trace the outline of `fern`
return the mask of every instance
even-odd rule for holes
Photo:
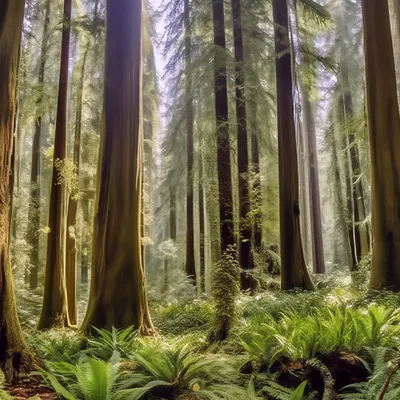
[[[367,382],[362,382],[349,385],[343,388],[344,393],[339,396],[340,399],[347,400],[359,399],[368,400],[375,400],[381,398],[382,389],[388,382],[388,386],[386,391],[382,398],[385,400],[394,400],[399,398],[400,394],[400,374],[397,369],[400,361],[399,354],[391,349],[380,347],[382,348],[368,349],[370,355],[373,361],[373,369]],[[388,381],[388,377],[390,377],[390,381]]]
[[[129,354],[133,349],[137,337],[137,333],[133,326],[127,328],[118,330],[113,327],[111,331],[94,328],[96,335],[88,339],[88,344],[89,348],[86,350],[86,354],[98,357],[104,360],[108,360],[117,351],[123,358],[127,358]]]
[[[161,391],[167,395],[181,395],[196,396],[206,399],[211,399],[219,393],[224,392],[230,398],[228,393],[232,392],[237,393],[241,391],[234,385],[227,385],[237,374],[236,369],[231,360],[225,357],[202,356],[190,345],[184,342],[171,345],[165,342],[158,343],[144,339],[138,349],[132,353],[131,360],[137,364],[137,371],[129,373],[127,377],[123,377],[118,398],[139,399],[155,391]]]

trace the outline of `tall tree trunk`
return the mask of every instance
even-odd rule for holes
[[[169,237],[175,244],[177,237],[177,231],[176,208],[177,207],[176,200],[176,189],[175,184],[172,182],[173,178],[172,174],[169,178],[170,182],[169,183],[169,220],[168,224],[169,230]],[[164,260],[164,284],[163,289],[166,293],[169,287],[169,270],[170,260],[166,258]]]
[[[219,200],[220,234],[221,248],[222,254],[231,246],[235,245],[234,225],[233,214],[233,202],[232,183],[230,153],[231,153],[230,138],[230,132],[228,118],[227,72],[226,63],[226,44],[225,33],[224,4],[222,0],[212,0],[213,14],[213,25],[215,52],[214,69],[215,101],[216,122],[217,130],[217,158],[218,178]]]
[[[22,28],[25,2],[21,0],[8,0],[0,2],[0,368],[5,374],[6,381],[10,382],[18,380],[19,369],[27,369],[31,366],[32,358],[25,341],[19,321],[15,302],[13,278],[9,255],[9,242],[12,187],[10,185],[13,145],[13,137],[15,126],[17,99],[17,80]]]
[[[353,265],[356,266],[360,261],[362,257],[368,254],[370,246],[367,226],[365,222],[366,216],[363,187],[361,178],[362,172],[361,168],[357,143],[355,141],[355,136],[352,131],[350,123],[354,116],[352,98],[349,86],[349,82],[348,69],[343,56],[342,59],[341,75],[342,83],[342,95],[340,101],[340,112],[347,131],[345,141],[345,149],[348,155],[348,162],[346,162],[346,178],[348,201],[349,218],[348,227],[353,255]]]
[[[389,7],[391,19],[392,36],[394,52],[395,60],[395,64],[397,80],[397,86],[398,100],[400,105],[400,2],[397,0],[389,0]]]
[[[347,257],[347,261],[350,271],[354,271],[354,265],[353,254],[351,248],[351,239],[348,233],[348,227],[347,220],[346,211],[343,199],[342,186],[342,181],[337,148],[337,144],[334,126],[331,120],[331,148],[332,168],[334,172],[334,178],[335,176],[334,185],[334,191],[337,214],[339,221],[343,244],[345,253]]]
[[[262,242],[262,214],[261,210],[262,204],[262,193],[261,189],[260,168],[260,156],[258,135],[257,114],[257,107],[254,103],[253,107],[254,109],[250,124],[251,126],[251,148],[252,164],[254,176],[253,189],[252,187],[253,192],[252,196],[254,201],[254,206],[255,210],[253,232],[253,245],[255,250],[260,249]]]
[[[79,193],[71,193],[69,198],[67,220],[66,262],[66,282],[68,305],[68,311],[71,324],[76,325],[77,321],[76,294],[76,280],[77,258],[76,227]],[[73,155],[73,161],[76,167],[76,173],[79,179],[80,173],[80,160],[81,142],[82,120],[82,111],[84,84],[85,70],[88,52],[88,46],[84,52],[81,68],[79,82],[77,90],[75,125],[75,131]]]
[[[290,46],[288,12],[286,0],[273,0],[273,17],[275,28],[276,80],[277,84],[279,165],[280,195],[280,227],[281,249],[281,288],[286,291],[297,287],[312,290],[314,286],[308,273],[304,258],[300,228],[299,184],[298,179],[298,168],[293,102],[292,64]]]
[[[203,171],[202,142],[200,142],[200,147],[198,151],[198,159],[199,181],[199,189],[198,193],[199,199],[199,234],[200,266],[200,289],[201,293],[205,293],[206,290],[205,285],[205,207],[204,200],[205,194],[204,192]]]
[[[232,249],[235,244],[233,205],[232,179],[230,153],[231,153],[230,138],[230,133],[228,113],[227,75],[226,56],[225,22],[224,15],[224,4],[223,0],[212,0],[213,20],[213,27],[215,51],[214,60],[214,84],[217,139],[217,159],[218,181],[219,205],[220,241],[222,254],[233,254]],[[215,341],[223,341],[228,337],[230,328],[230,319],[227,315],[218,322],[220,323],[213,334]]]
[[[238,173],[239,205],[239,262],[242,269],[241,278],[241,289],[254,291],[256,288],[256,282],[252,276],[246,272],[253,269],[252,244],[252,227],[249,220],[250,206],[249,173],[249,159],[246,108],[245,89],[244,61],[242,25],[241,8],[241,0],[231,0],[233,27],[235,62],[236,113],[237,123],[237,151]]]
[[[299,169],[300,215],[300,228],[303,245],[304,256],[306,264],[310,262],[309,239],[309,218],[310,214],[309,191],[308,168],[309,157],[308,154],[308,140],[306,134],[302,129],[300,116],[296,116],[296,122],[298,129],[298,147]]]
[[[65,275],[66,239],[66,217],[67,197],[66,188],[60,168],[60,163],[65,162],[67,155],[66,151],[67,131],[67,111],[69,72],[69,60],[70,28],[72,5],[72,0],[64,0],[64,16],[62,36],[61,58],[59,84],[57,115],[54,148],[53,174],[50,199],[49,218],[49,225],[50,231],[48,235],[46,268],[42,311],[39,322],[38,329],[49,329],[55,326],[60,327],[70,325],[67,308],[67,296]]]
[[[195,255],[194,244],[194,187],[193,183],[194,173],[193,167],[194,161],[194,122],[193,101],[191,67],[191,57],[192,47],[190,13],[189,4],[189,0],[184,0],[184,13],[185,35],[185,49],[186,75],[186,95],[187,99],[186,106],[187,149],[187,184],[186,207],[186,213],[187,219],[186,224],[186,274],[196,283]]]
[[[316,135],[312,105],[310,102],[308,90],[309,89],[304,86],[302,87],[304,119],[305,130],[308,135],[308,151],[309,159],[308,163],[309,171],[309,188],[310,210],[311,232],[312,244],[313,266],[314,273],[325,273],[325,267],[324,252],[322,234],[322,223],[321,214],[320,195],[318,162],[316,140]]]
[[[43,91],[45,70],[47,58],[48,36],[50,21],[50,1],[47,0],[45,6],[45,17],[43,27],[38,84],[40,93],[36,103],[37,107],[37,118],[35,122],[35,130],[33,139],[31,167],[30,190],[29,208],[28,215],[28,222],[27,243],[30,247],[30,259],[29,284],[31,289],[36,289],[38,285],[39,249],[40,208],[40,169],[41,147],[42,115]]]
[[[153,326],[149,316],[141,249],[141,223],[143,156],[142,93],[142,0],[107,0],[106,39],[104,86],[104,102],[103,129],[101,137],[97,192],[97,202],[94,223],[92,272],[88,309],[83,324],[83,330],[89,331],[94,327],[110,329],[127,327],[132,325],[142,333],[152,333]]]
[[[400,291],[400,217],[398,203],[400,196],[400,120],[396,87],[396,79],[387,0],[362,0],[363,16],[367,96],[369,129],[371,156],[371,203],[373,244],[371,278],[370,285],[373,289],[386,289]]]
[[[88,232],[88,228],[91,222],[90,215],[89,217],[90,209],[90,202],[89,197],[86,192],[91,186],[91,179],[88,177],[83,177],[83,186],[85,195],[81,202],[82,211],[84,223],[84,228],[81,234],[82,236],[82,243],[81,266],[81,283],[85,284],[88,283],[89,257],[90,239]]]

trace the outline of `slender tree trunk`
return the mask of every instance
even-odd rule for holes
[[[27,242],[30,247],[30,259],[29,284],[31,289],[36,289],[38,285],[39,249],[40,208],[40,169],[41,147],[42,115],[43,91],[45,70],[47,58],[48,37],[48,33],[50,22],[50,1],[47,0],[45,7],[45,16],[43,28],[42,47],[41,45],[40,62],[38,84],[40,93],[36,103],[37,105],[37,118],[35,122],[35,131],[33,139],[31,167],[30,192],[28,219],[28,223]]]
[[[318,162],[316,140],[316,135],[312,105],[309,99],[308,90],[304,85],[302,89],[303,99],[303,105],[305,130],[308,134],[308,151],[309,159],[308,163],[309,171],[309,188],[310,210],[311,232],[312,243],[313,265],[314,273],[325,273],[325,267],[324,252],[322,234],[322,221],[321,216],[320,193],[319,183]]]
[[[343,58],[341,74],[343,94],[340,103],[340,112],[347,129],[347,133],[345,141],[345,147],[349,159],[346,163],[346,176],[348,203],[349,217],[348,227],[353,255],[353,265],[356,266],[360,261],[362,257],[368,254],[370,246],[368,234],[368,228],[365,222],[366,217],[363,188],[361,176],[362,174],[357,143],[355,141],[355,136],[351,129],[350,122],[354,116],[352,100],[349,84],[348,69]]]
[[[198,195],[199,197],[199,235],[200,263],[200,289],[201,293],[205,293],[206,290],[205,285],[205,208],[204,199],[205,195],[204,191],[203,174],[203,167],[202,146],[202,142],[198,151],[199,189]]]
[[[105,61],[103,130],[101,136],[96,208],[94,223],[92,275],[88,308],[83,325],[84,330],[89,331],[94,327],[110,329],[127,327],[133,325],[143,334],[152,333],[153,326],[149,316],[141,249],[141,223],[143,156],[142,93],[142,0],[107,0],[106,41]]]
[[[350,271],[354,271],[354,263],[353,254],[351,248],[351,239],[348,233],[348,227],[346,215],[346,211],[343,199],[342,186],[342,181],[339,163],[337,148],[337,144],[335,134],[334,126],[331,125],[332,132],[331,147],[332,166],[335,176],[335,186],[334,191],[338,217],[341,231],[343,244],[349,268]]]
[[[290,47],[288,11],[286,0],[273,0],[273,16],[275,27],[275,41],[277,88],[278,118],[279,175],[280,179],[280,226],[281,248],[281,286],[283,290],[290,290],[297,287],[312,290],[314,286],[308,273],[304,258],[300,228],[299,184],[298,179],[298,167],[294,117],[293,100],[292,65]]]
[[[60,327],[70,325],[67,308],[67,296],[65,276],[66,238],[66,218],[67,196],[65,183],[63,183],[59,163],[66,161],[67,121],[67,112],[69,69],[70,26],[72,6],[72,0],[64,0],[64,16],[62,36],[61,58],[56,126],[53,162],[53,174],[50,199],[49,218],[49,225],[50,231],[48,235],[45,279],[43,303],[38,329],[49,329],[55,326]]]
[[[224,8],[223,0],[212,0],[213,12],[213,25],[215,52],[214,69],[215,103],[217,134],[217,156],[219,199],[219,213],[221,230],[220,231],[221,250],[223,254],[230,246],[235,246],[234,224],[233,215],[233,202],[232,183],[230,153],[231,153],[228,113],[227,79],[226,58],[226,48],[225,31]]]
[[[187,147],[187,185],[186,208],[187,225],[186,228],[186,274],[196,283],[195,255],[194,246],[194,204],[193,197],[194,193],[193,182],[194,172],[193,168],[194,160],[194,123],[193,100],[191,76],[191,56],[192,48],[189,0],[184,0],[184,13],[185,35],[185,51],[186,73],[186,95],[187,99],[186,108]]]
[[[87,231],[91,222],[90,215],[89,217],[90,211],[89,198],[86,194],[86,190],[88,190],[91,186],[91,181],[89,177],[84,177],[83,182],[83,186],[85,195],[81,201],[82,207],[82,211],[84,223],[84,228],[82,234],[82,243],[81,266],[81,283],[85,284],[88,283],[89,273],[88,275],[89,265],[89,257],[90,239],[89,235]]]
[[[400,103],[400,2],[397,0],[389,0],[389,7],[391,19],[392,36],[394,52],[395,60],[395,64],[397,80],[397,86],[398,100]]]
[[[261,210],[262,204],[262,193],[261,189],[260,168],[260,156],[258,135],[257,118],[257,107],[255,104],[253,105],[254,111],[251,120],[251,148],[252,164],[254,176],[253,189],[252,187],[255,211],[254,219],[253,234],[253,243],[254,249],[260,249],[262,242],[262,214]]]
[[[370,285],[372,289],[381,289],[385,288],[396,291],[400,291],[400,217],[398,203],[400,196],[400,121],[396,88],[396,79],[387,0],[362,0],[363,16],[367,96],[371,158],[371,203],[373,244],[371,278]]]
[[[173,181],[173,176],[168,177],[170,181],[169,188],[169,224],[168,222],[169,230],[169,237],[175,244],[177,237],[177,231],[176,208],[176,188],[172,181]],[[166,292],[169,287],[169,259],[165,258],[164,261],[164,291]]]
[[[66,256],[66,281],[69,317],[72,325],[77,325],[76,286],[77,252],[76,234],[77,230],[76,224],[78,207],[78,193],[72,193],[69,198],[67,220],[67,238],[66,247],[67,251]],[[84,84],[85,70],[88,52],[88,48],[87,46],[83,56],[77,93],[75,124],[75,131],[73,155],[73,160],[76,167],[76,173],[79,179],[80,173],[81,132],[82,130],[82,111]]]
[[[252,244],[252,227],[249,220],[250,204],[249,175],[249,158],[245,90],[244,61],[241,9],[241,0],[231,0],[232,11],[235,63],[236,108],[237,128],[237,151],[238,173],[239,205],[239,230],[240,234],[239,241],[239,262],[242,269],[241,278],[241,289],[254,291],[256,288],[256,282],[247,271],[253,269]]]
[[[15,302],[13,278],[9,255],[9,242],[12,188],[10,182],[13,146],[13,136],[15,127],[17,100],[17,80],[22,28],[25,2],[21,0],[8,0],[0,2],[0,368],[5,374],[6,381],[10,383],[18,380],[19,370],[32,368],[32,357],[25,342],[19,321]]]

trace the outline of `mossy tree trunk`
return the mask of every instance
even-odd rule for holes
[[[76,289],[77,257],[76,228],[79,193],[75,192],[70,195],[68,204],[67,225],[66,256],[66,282],[68,305],[68,311],[71,324],[76,325],[77,321]],[[85,73],[85,69],[88,52],[88,47],[85,48],[81,63],[81,67],[77,93],[75,123],[75,132],[73,152],[73,161],[76,168],[75,172],[79,179],[80,173],[81,142],[82,122],[82,111]]]
[[[66,161],[67,123],[69,68],[70,27],[72,7],[72,0],[64,0],[64,15],[62,35],[60,71],[56,125],[53,161],[53,172],[49,211],[49,224],[50,232],[48,233],[46,265],[43,304],[38,329],[49,329],[53,327],[61,327],[70,325],[67,308],[66,273],[66,219],[67,195],[65,181],[61,165]]]
[[[281,253],[281,288],[286,291],[297,287],[310,290],[315,289],[307,270],[304,258],[300,228],[299,184],[298,180],[298,167],[293,102],[292,62],[291,58],[289,31],[288,9],[286,0],[273,0],[273,18],[275,26],[276,81],[277,85],[278,120],[279,177],[280,185],[280,223]]]
[[[218,180],[219,204],[220,234],[220,241],[222,253],[226,252],[229,247],[235,245],[233,210],[232,176],[230,155],[231,151],[229,122],[228,117],[227,73],[226,60],[226,44],[225,33],[224,2],[220,0],[212,0],[214,44],[215,48],[214,71],[215,104],[217,135],[217,158]]]
[[[113,327],[121,328],[133,325],[142,333],[151,333],[153,329],[148,310],[141,250],[141,225],[143,154],[142,85],[142,0],[107,0],[103,127],[101,135],[96,207],[94,225],[92,273],[88,310],[83,323],[83,329],[89,331],[94,327],[109,329]]]
[[[8,382],[17,381],[19,369],[31,367],[32,358],[25,341],[19,321],[16,307],[12,272],[9,255],[9,242],[12,188],[10,177],[12,173],[13,136],[15,127],[17,100],[17,84],[19,57],[25,0],[5,0],[0,3],[0,368],[5,373],[5,377]]]
[[[396,79],[390,26],[388,0],[362,0],[363,17],[368,114],[371,160],[371,206],[373,241],[372,264],[370,285],[372,289],[388,289],[396,291],[400,291],[400,215],[399,210],[400,188],[400,120],[396,87]]]
[[[45,69],[47,60],[48,40],[48,34],[50,22],[50,0],[47,0],[45,4],[45,15],[43,27],[41,51],[40,56],[39,76],[38,80],[39,94],[36,102],[37,108],[36,112],[37,116],[35,123],[35,130],[33,139],[31,167],[30,190],[29,208],[28,215],[28,222],[27,243],[30,247],[29,264],[30,264],[29,277],[29,283],[30,289],[36,289],[38,285],[39,249],[40,210],[40,168],[41,146],[42,115]]]
[[[192,46],[191,32],[190,9],[189,0],[184,0],[184,14],[185,36],[184,46],[186,77],[186,119],[187,141],[187,183],[186,206],[186,274],[196,283],[195,253],[194,240],[194,178],[194,118],[191,68]]]
[[[250,189],[248,137],[246,108],[245,87],[244,62],[243,36],[242,29],[241,0],[231,0],[232,11],[235,67],[236,112],[237,134],[237,152],[238,174],[239,206],[239,263],[242,269],[241,278],[241,289],[254,291],[256,288],[256,281],[247,272],[253,268],[252,241],[252,226],[249,219],[250,215]]]

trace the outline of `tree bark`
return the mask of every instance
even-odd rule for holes
[[[370,285],[372,289],[387,289],[395,291],[400,291],[400,217],[398,203],[400,196],[400,120],[396,87],[396,79],[390,26],[388,0],[362,0],[363,17],[368,114],[371,160],[371,206],[373,241],[372,264]]]
[[[254,176],[253,189],[252,187],[255,211],[254,219],[253,234],[253,246],[255,250],[260,249],[262,242],[262,214],[261,210],[262,204],[262,195],[260,173],[260,156],[258,135],[257,120],[257,106],[253,105],[254,110],[251,119],[251,148],[252,164]]]
[[[343,244],[349,268],[350,271],[354,271],[354,265],[353,254],[351,248],[351,239],[348,233],[348,227],[346,215],[346,211],[343,199],[342,186],[342,181],[340,168],[337,149],[337,144],[335,132],[332,120],[330,129],[332,130],[331,146],[332,168],[334,170],[335,178],[335,185],[334,190],[337,214],[339,221]]]
[[[186,275],[196,282],[195,254],[194,245],[194,187],[193,183],[194,173],[193,167],[194,163],[194,122],[193,101],[191,67],[191,57],[192,47],[190,13],[189,4],[189,0],[184,0],[184,14],[185,36],[184,47],[186,68],[186,118],[187,140],[187,183],[186,206],[186,268]]]
[[[70,326],[67,308],[67,296],[65,275],[66,239],[66,216],[67,198],[66,187],[58,163],[66,161],[67,121],[67,112],[69,73],[69,63],[70,27],[72,7],[72,0],[64,0],[64,15],[62,37],[58,101],[53,163],[53,173],[50,200],[49,217],[49,225],[50,231],[48,235],[46,268],[42,311],[39,322],[38,329],[50,329],[54,327]]]
[[[142,334],[153,333],[153,326],[149,316],[141,249],[141,223],[143,156],[142,93],[142,0],[107,0],[106,36],[103,129],[101,136],[97,192],[97,201],[94,222],[93,253],[91,285],[88,308],[83,325],[84,331],[90,331],[92,327],[109,329],[133,326]]]
[[[391,19],[392,36],[394,53],[395,59],[395,64],[397,80],[397,86],[398,100],[400,105],[400,2],[397,0],[389,0],[389,7]]]
[[[38,285],[39,249],[40,210],[40,169],[41,147],[42,115],[43,91],[45,70],[47,58],[48,36],[50,21],[50,1],[47,0],[45,6],[45,15],[43,28],[38,84],[40,93],[36,103],[37,107],[37,117],[35,123],[35,130],[33,139],[31,167],[30,190],[29,208],[28,215],[28,223],[27,242],[30,247],[30,260],[29,281],[30,289],[36,289]]]
[[[293,102],[292,64],[290,46],[288,11],[286,0],[273,0],[273,16],[275,28],[276,79],[277,85],[278,120],[279,177],[280,185],[280,227],[281,249],[281,288],[286,291],[297,287],[313,291],[314,286],[308,273],[304,258],[300,228],[299,184],[298,179],[298,168]]]
[[[236,101],[237,144],[238,181],[239,197],[239,263],[242,269],[241,278],[241,289],[254,291],[256,288],[256,282],[252,276],[246,272],[253,269],[252,242],[252,227],[249,220],[250,206],[249,167],[249,158],[245,90],[244,61],[241,7],[241,0],[231,0],[232,11],[233,29],[235,64],[235,79]]]
[[[15,302],[13,278],[9,255],[9,243],[12,187],[10,185],[14,133],[17,102],[17,80],[22,28],[25,2],[21,0],[8,0],[0,2],[0,368],[5,374],[6,381],[10,383],[17,381],[20,370],[32,367],[32,357],[25,341],[19,321]]]
[[[76,325],[77,323],[76,286],[77,254],[76,231],[76,225],[79,197],[79,193],[71,193],[68,204],[67,225],[66,258],[66,282],[68,305],[68,311],[71,324]],[[79,179],[80,173],[80,164],[82,121],[82,110],[85,70],[88,52],[88,46],[83,55],[79,82],[77,90],[76,110],[75,121],[75,131],[73,155],[73,160],[76,167],[76,173]]]
[[[227,79],[226,56],[226,46],[225,31],[224,8],[223,0],[212,0],[213,14],[213,27],[215,51],[214,68],[214,82],[215,104],[217,135],[217,157],[218,179],[219,203],[220,233],[221,250],[223,254],[231,246],[235,245],[234,223],[233,216],[233,202],[232,183],[230,153],[231,153],[228,113]]]
[[[342,95],[339,102],[340,108],[340,114],[347,130],[344,146],[345,151],[348,156],[348,161],[345,160],[346,183],[347,187],[348,224],[349,235],[353,257],[353,266],[356,268],[362,257],[368,254],[370,248],[370,244],[367,226],[365,222],[366,216],[363,187],[361,177],[362,173],[359,156],[358,146],[355,140],[355,136],[351,129],[350,122],[354,117],[352,97],[349,87],[349,82],[348,69],[343,55],[342,57],[341,73],[342,87]]]
[[[199,179],[199,190],[198,194],[199,198],[199,235],[200,263],[200,292],[204,294],[206,290],[205,285],[205,208],[204,199],[205,193],[204,194],[203,172],[203,166],[202,147],[202,142],[200,142],[200,147],[198,151],[198,157]]]
[[[318,162],[316,140],[316,135],[312,105],[310,102],[309,97],[308,88],[302,86],[304,120],[305,130],[308,135],[308,148],[309,188],[310,212],[312,246],[313,264],[313,269],[314,273],[325,273],[325,265],[322,232],[322,223],[321,214],[320,195]]]

